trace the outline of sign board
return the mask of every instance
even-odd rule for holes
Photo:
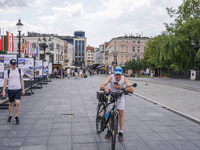
[[[48,70],[48,74],[50,74],[51,76],[52,72],[52,63],[48,63],[50,64],[47,66],[49,66]]]
[[[24,75],[23,77],[24,81],[27,81],[34,80],[34,58],[18,58],[18,68],[22,69],[23,73],[24,71]]]
[[[48,62],[43,62],[43,76],[49,75],[48,74],[48,67],[49,69],[48,64],[49,66]]]
[[[38,78],[43,77],[43,60],[35,60],[35,78]]]
[[[0,54],[0,87],[3,87],[4,81],[4,73],[7,72],[7,71],[10,67],[10,60],[12,59],[16,59],[17,61],[17,55],[13,54],[12,55],[10,54]]]

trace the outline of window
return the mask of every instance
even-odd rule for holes
[[[87,58],[90,59],[90,57]]]
[[[138,46],[137,51],[140,52],[140,47],[139,48]]]
[[[93,59],[93,57],[90,58]]]
[[[116,47],[114,47],[115,52],[116,51]]]
[[[93,54],[90,55],[93,56]]]
[[[90,56],[90,54],[87,55]]]
[[[133,41],[133,44],[135,44],[135,41]]]
[[[138,44],[140,44],[140,41],[138,41]]]
[[[135,47],[133,47],[133,52],[135,52]]]

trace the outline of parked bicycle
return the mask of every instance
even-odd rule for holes
[[[118,116],[117,101],[123,94],[126,95],[131,95],[132,97],[132,93],[127,92],[123,91],[113,92],[114,91],[109,91],[109,93],[105,93],[104,91],[99,91],[101,92],[97,92],[97,98],[99,101],[98,105],[97,106],[96,124],[96,129],[98,134],[99,134],[105,130],[107,128],[111,131],[112,135],[111,136],[111,146],[112,150],[115,150],[116,136],[118,133]],[[110,111],[107,110],[107,106],[113,103],[114,104]],[[108,124],[109,122],[110,119],[111,121],[110,130]],[[135,87],[138,85],[135,83],[131,86]],[[110,101],[108,104],[108,100],[110,94]]]

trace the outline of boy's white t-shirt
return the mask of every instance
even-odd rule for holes
[[[5,71],[4,74],[4,78],[8,78],[8,89],[11,90],[17,90],[21,89],[21,85],[20,76],[18,69],[17,67],[15,70],[10,69],[9,79],[8,76],[8,71]],[[25,75],[24,74],[21,68],[21,76]]]

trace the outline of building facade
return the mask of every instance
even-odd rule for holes
[[[87,40],[85,37],[85,32],[83,31],[75,31],[74,34],[75,37],[73,39],[73,60],[74,60],[73,64],[76,66],[82,67],[82,68],[84,67],[86,62],[85,59],[86,48]]]
[[[42,36],[38,36],[38,34],[33,36],[28,34],[28,36],[22,36],[21,40],[20,44],[21,42],[21,57],[35,57],[35,49],[34,52],[33,50],[31,55],[28,55],[24,53],[22,53],[22,39],[26,40],[27,42],[31,43],[31,47],[33,48],[34,47],[39,46],[39,54],[37,58],[37,59],[44,60],[44,59],[49,62],[52,62],[54,64],[59,64],[64,65],[64,41],[62,39],[55,37],[54,36],[51,43],[48,43],[48,41],[50,37],[50,35],[44,35],[47,41],[46,43],[48,46],[45,50],[45,52],[46,54],[44,58],[44,50],[41,46],[40,48],[38,40],[39,38],[41,39],[44,37]],[[18,37],[14,36],[13,40],[14,42],[14,50],[13,52],[9,51],[8,50],[8,54],[18,54],[18,46],[19,40],[18,42]],[[45,41],[41,41],[42,43]]]
[[[73,45],[69,43],[68,44],[68,66],[72,66],[73,62]]]
[[[148,37],[144,37],[126,36],[124,37],[120,37],[111,39],[111,40],[109,43],[105,53],[105,64],[109,64],[108,65],[111,70],[109,71],[113,72],[114,67],[118,66],[125,67],[125,63],[128,61],[135,59],[135,60],[142,59],[146,47],[146,43],[149,38]]]
[[[86,66],[89,66],[95,64],[95,51],[94,47],[88,46],[86,49]]]

